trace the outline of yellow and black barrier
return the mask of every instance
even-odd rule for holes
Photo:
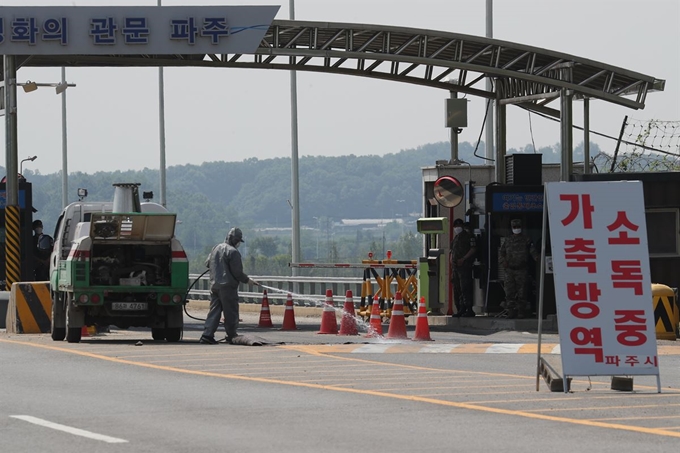
[[[656,338],[666,340],[675,340],[679,322],[678,308],[676,304],[676,298],[674,290],[666,285],[660,284],[652,284],[653,305],[655,324]]]
[[[49,287],[49,282],[20,282],[12,284],[6,318],[6,325],[7,333],[23,334],[32,333],[49,333],[51,330],[51,314],[52,302]]]

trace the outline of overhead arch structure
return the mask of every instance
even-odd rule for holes
[[[361,24],[276,20],[270,26],[254,54],[145,55],[47,55],[18,57],[17,66],[65,66],[70,67],[95,66],[179,66],[275,69],[318,72],[365,77],[431,87],[496,100],[496,179],[501,182],[504,178],[505,132],[505,105],[512,104],[560,118],[562,123],[563,177],[571,173],[571,99],[597,99],[634,109],[643,109],[648,92],[664,90],[665,80],[603,63],[555,51],[499,40],[456,33],[401,27]],[[492,91],[485,89],[486,78],[493,78]],[[551,107],[550,103],[561,98],[560,107]]]
[[[586,119],[589,99],[597,99],[634,109],[643,109],[649,91],[663,91],[665,82],[647,75],[579,57],[526,45],[475,36],[413,28],[360,24],[277,20],[270,23],[255,52],[246,54],[195,53],[185,54],[152,54],[147,53],[118,55],[44,54],[23,55],[14,52],[11,59],[9,79],[13,79],[19,67],[210,67],[272,69],[318,72],[364,77],[412,84],[447,90],[453,97],[461,93],[494,100],[496,105],[495,176],[498,182],[505,182],[506,122],[505,105],[512,104],[560,118],[562,155],[561,162],[561,179],[568,180],[572,170],[572,99],[583,99]],[[8,169],[16,167],[16,142],[13,143],[12,162]],[[12,106],[12,94],[4,93],[7,105]],[[455,128],[452,128],[452,164],[455,160],[453,149]],[[16,194],[8,193],[8,199],[16,203]],[[488,78],[493,81],[491,90],[485,88]],[[559,98],[559,109],[549,105]],[[17,129],[16,121],[5,129]],[[16,182],[10,174],[9,182],[14,186]],[[9,59],[5,54],[5,68]],[[585,128],[587,137],[588,125],[586,120]]]
[[[636,72],[567,54],[515,43],[482,37],[422,29],[360,24],[276,20],[272,23],[255,54],[158,55],[64,56],[49,55],[20,57],[17,66],[181,66],[232,67],[308,71],[367,77],[452,90],[451,79],[455,80],[455,90],[461,93],[525,104],[529,108],[539,109],[546,99],[558,97],[561,89],[572,89],[575,97],[589,97],[636,109],[643,109],[647,92],[664,89],[664,81]],[[486,77],[494,77],[501,84],[492,92],[483,89],[481,81]]]

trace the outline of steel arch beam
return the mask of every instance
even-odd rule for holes
[[[575,56],[521,44],[475,36],[413,28],[359,24],[278,20],[272,23],[255,53],[245,54],[102,56],[34,56],[18,58],[19,66],[143,66],[186,66],[273,69],[331,73],[380,79],[425,86],[494,99],[497,93],[486,90],[484,81],[490,77],[503,87],[503,104],[521,103],[525,108],[542,109],[564,89],[572,91],[574,98],[594,98],[635,109],[643,109],[648,91],[663,91],[666,81],[636,72]]]

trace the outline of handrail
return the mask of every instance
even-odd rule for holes
[[[268,302],[277,305],[284,305],[289,292],[293,295],[294,304],[300,306],[321,306],[325,301],[326,290],[331,289],[333,293],[333,301],[335,306],[341,306],[345,302],[347,289],[352,291],[355,307],[361,300],[363,278],[334,277],[270,276],[251,276],[251,278],[266,287],[275,288],[267,291]],[[200,274],[189,274],[190,282],[195,282],[188,295],[190,299],[209,300],[210,296],[209,279],[207,275],[201,277]],[[239,289],[239,295],[242,302],[247,303],[261,303],[262,297],[262,288],[249,284],[240,284]],[[392,282],[396,289],[397,281]]]

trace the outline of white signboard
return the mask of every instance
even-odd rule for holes
[[[60,6],[56,7],[0,7],[0,55],[113,55],[186,54],[217,53],[254,53],[278,11],[279,6],[103,6],[96,7],[75,6]]]
[[[658,362],[650,277],[648,250],[642,183],[638,181],[622,182],[563,182],[546,184],[546,191],[563,371],[564,376],[617,375],[658,375]]]

